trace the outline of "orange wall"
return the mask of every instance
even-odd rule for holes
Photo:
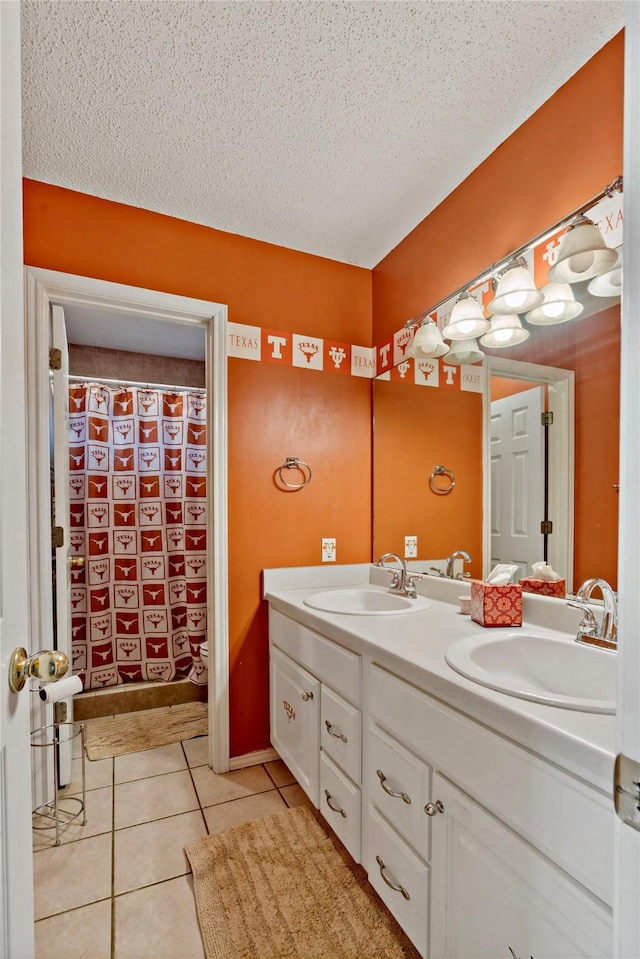
[[[382,344],[411,317],[420,314],[495,262],[500,260],[584,202],[622,173],[623,33],[618,34],[589,61],[374,268],[373,275],[373,342]]]
[[[368,561],[371,557],[371,510],[370,380],[233,359],[229,361],[229,547],[231,754],[238,755],[269,746],[266,612],[260,597],[260,572],[264,567],[319,564],[322,536],[336,536],[339,563]],[[230,321],[367,345],[371,342],[371,271],[316,257],[26,179],[24,183],[25,264],[228,304]],[[301,492],[284,493],[274,489],[273,472],[287,456],[298,456],[313,467],[313,483]]]
[[[382,344],[411,317],[419,314],[582,204],[622,173],[623,33],[610,41],[374,268],[373,275],[373,342]],[[616,334],[607,320],[604,349],[583,349],[573,342],[578,416],[576,424],[576,518],[575,585],[588,576],[600,575],[616,583],[617,500],[608,487],[617,480],[618,446],[617,387],[608,388],[613,400],[605,407],[598,403],[597,371],[605,365],[609,382],[615,384]],[[546,340],[537,329],[528,343],[540,353]],[[455,436],[457,412],[441,412],[451,433]],[[583,321],[585,332],[598,329],[590,319]],[[516,357],[538,362],[553,362],[518,353]],[[605,481],[600,464],[595,468],[592,459],[607,463]],[[483,477],[479,458],[476,476]],[[598,452],[592,458],[594,435]]]
[[[425,387],[408,383],[379,380],[374,383],[374,550],[376,557],[389,550],[404,556],[404,537],[409,534],[418,536],[418,559],[434,559],[448,556],[458,549],[466,549],[472,557],[472,565],[466,568],[476,579],[482,576],[482,524],[478,519],[482,514],[482,483],[477,481],[477,464],[482,458],[482,395],[475,393]],[[428,479],[435,465],[443,465],[454,473],[456,485],[452,492],[442,496],[431,492]],[[452,434],[449,424],[452,416],[457,422],[456,432]],[[444,485],[447,479],[437,481]]]

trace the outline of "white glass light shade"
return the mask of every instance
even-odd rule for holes
[[[534,308],[542,303],[543,297],[536,287],[530,272],[525,266],[516,265],[507,269],[499,279],[495,297],[488,305],[489,312],[494,315],[511,315],[521,313]]]
[[[616,251],[617,259],[612,268],[605,273],[592,279],[588,286],[588,290],[592,295],[600,297],[614,297],[621,296],[622,290],[622,275],[623,271],[622,256],[622,246]]]
[[[415,335],[409,351],[410,355],[416,358],[432,358],[445,355],[449,349],[448,345],[444,343],[441,332],[435,323],[428,321],[420,326]]]
[[[586,217],[580,215],[569,228],[561,240],[556,263],[549,270],[548,279],[553,282],[573,283],[592,278],[606,272],[613,267],[617,256],[616,251],[608,247],[598,227]]]
[[[583,305],[576,302],[570,285],[566,283],[547,283],[541,290],[544,296],[543,304],[526,314],[527,321],[532,325],[547,326],[563,323],[575,318],[583,311]]]
[[[468,293],[463,293],[456,302],[452,310],[449,321],[443,331],[443,336],[448,339],[454,340],[474,338],[489,330],[490,323],[484,316],[482,308],[478,301]]]
[[[446,364],[451,365],[476,364],[483,361],[485,356],[479,348],[475,338],[457,339],[453,341],[450,350],[446,357]]]
[[[521,324],[519,316],[494,316],[491,321],[491,327],[488,333],[480,338],[480,342],[484,347],[494,349],[505,348],[516,345],[528,339],[529,335],[529,331],[524,329]]]

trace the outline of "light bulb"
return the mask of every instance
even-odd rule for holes
[[[457,326],[460,333],[468,335],[476,329],[477,325],[477,321],[474,319],[464,320],[458,321]]]
[[[560,316],[563,312],[565,305],[563,302],[555,302],[551,301],[542,305],[540,308],[544,314],[544,315],[552,318]]]
[[[492,334],[495,339],[500,342],[506,342],[510,340],[513,336],[513,330],[509,328],[499,329],[494,330]]]
[[[505,294],[505,302],[509,307],[516,308],[521,307],[526,302],[528,295],[528,291],[514,291],[514,292]]]

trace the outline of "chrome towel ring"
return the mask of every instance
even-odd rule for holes
[[[440,465],[436,465],[433,469],[429,479],[429,485],[432,491],[438,495],[447,495],[455,488],[455,474],[450,470],[444,466]],[[445,477],[445,480],[436,481],[436,477]]]
[[[312,476],[312,472],[310,466],[306,463],[294,457],[287,457],[284,462],[277,470],[277,475],[282,485],[290,490],[296,490],[304,488],[310,483]],[[288,470],[295,469],[301,472],[303,478],[302,482],[295,484],[290,483],[286,481],[283,474],[283,470]]]

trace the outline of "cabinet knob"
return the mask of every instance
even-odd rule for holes
[[[434,803],[428,803],[424,808],[425,813],[429,816],[434,816],[439,813],[444,813],[445,809],[443,804],[439,799]]]
[[[383,791],[393,798],[400,798],[407,804],[411,804],[411,798],[405,793],[392,790],[387,784],[387,778],[382,771],[379,769],[376,771]]]
[[[304,702],[306,702],[312,700],[313,700],[313,692],[309,691],[304,691],[301,693],[301,697]]]

